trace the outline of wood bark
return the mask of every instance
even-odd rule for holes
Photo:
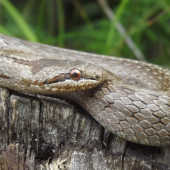
[[[76,104],[71,102],[49,97],[24,94],[20,94],[0,87],[0,170],[80,170],[163,170],[170,169],[169,160],[170,147],[160,148],[140,145],[125,141],[107,131],[102,127],[84,110]]]

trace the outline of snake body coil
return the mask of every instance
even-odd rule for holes
[[[15,38],[11,38],[0,34],[0,86],[8,88],[17,91],[35,94],[53,95],[59,97],[70,99],[78,103],[88,111],[100,124],[111,132],[126,140],[140,144],[156,146],[165,146],[170,144],[170,71],[159,66],[138,61],[97,55],[58,48],[36,43],[32,43]]]

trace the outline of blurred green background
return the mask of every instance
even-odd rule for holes
[[[155,1],[151,0],[85,0],[26,0],[23,1],[19,0],[0,0],[0,33],[29,40],[71,49],[115,56],[127,58],[144,60],[168,67],[170,66],[170,0],[159,0]]]

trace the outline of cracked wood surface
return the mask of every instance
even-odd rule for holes
[[[75,104],[70,102],[48,97],[23,94],[20,94],[0,87],[0,170],[51,170],[55,169],[82,170],[104,170],[131,170],[135,169],[158,170],[169,169],[168,163],[169,157],[169,147],[163,148],[144,146],[125,141],[115,136],[103,128],[84,110]]]

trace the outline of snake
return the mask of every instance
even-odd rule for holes
[[[32,94],[44,95],[71,100],[77,103],[81,106],[101,125],[107,130],[125,140],[140,144],[161,147],[170,145],[170,70],[157,65],[135,60],[94,54],[61,48],[28,41],[0,34],[0,86],[14,91]]]

